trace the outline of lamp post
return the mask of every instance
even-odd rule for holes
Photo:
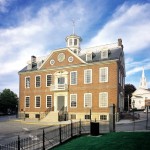
[[[133,115],[133,122],[134,120],[134,111],[135,101],[133,99],[132,103],[132,107]]]
[[[129,93],[128,96],[128,113],[130,111],[129,106]]]
[[[132,107],[133,115],[133,132],[135,129],[135,123],[134,118],[135,120],[134,115],[134,111],[135,101],[133,99],[132,103]]]

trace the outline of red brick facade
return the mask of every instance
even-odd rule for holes
[[[45,113],[48,108],[45,106],[47,105],[46,96],[50,95],[52,99],[51,98],[52,107],[51,111],[58,113],[59,112],[58,107],[58,96],[64,96],[64,106],[66,110],[69,119],[71,119],[71,115],[76,115],[75,119],[85,119],[85,114],[89,115],[89,111],[91,108],[92,115],[92,119],[100,119],[100,115],[105,115],[107,116],[106,120],[108,120],[109,115],[109,107],[112,103],[116,105],[116,113],[123,109],[123,102],[120,101],[119,94],[122,93],[122,101],[123,101],[124,89],[124,77],[125,75],[124,70],[124,66],[122,66],[121,62],[122,61],[118,59],[89,62],[89,63],[82,59],[67,48],[63,49],[59,49],[52,52],[38,69],[33,70],[19,71],[20,89],[19,93],[20,95],[20,104],[19,108],[20,114],[25,115],[26,113],[29,118],[36,118],[35,114],[39,114],[41,119],[45,117]],[[52,85],[57,86],[58,76],[65,78],[65,83],[68,87],[64,89],[52,90],[51,87]],[[103,92],[108,93],[108,103],[107,107],[100,107],[99,102],[99,95]],[[108,82],[100,82],[100,68],[104,68],[104,67],[108,68]],[[91,93],[91,106],[86,108],[84,102],[84,97],[85,93]],[[91,83],[84,83],[85,75],[84,70],[88,69],[92,70],[91,71]],[[70,72],[75,71],[77,74],[77,85],[71,85],[71,77]],[[70,105],[70,94],[76,94],[76,107],[72,108]],[[35,77],[40,74],[40,87],[35,87]],[[40,107],[38,108],[35,107],[35,97],[40,95]],[[46,87],[47,80],[46,75],[51,73],[51,86]],[[25,101],[27,96],[31,97],[30,98],[29,106],[27,108],[25,105]],[[58,60],[58,55],[61,53],[65,54],[63,59],[60,63]],[[30,77],[30,86],[28,89],[26,86],[26,77]],[[68,60],[71,55],[73,59],[72,63],[68,61]],[[50,64],[50,60],[54,60],[54,64]],[[119,71],[122,76],[122,79],[118,79],[120,78]]]

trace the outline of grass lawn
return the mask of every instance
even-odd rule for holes
[[[94,150],[146,150],[150,149],[150,132],[120,132],[116,133],[111,133],[100,136],[92,136],[88,135],[73,139],[61,145],[54,148],[52,149],[55,150]]]

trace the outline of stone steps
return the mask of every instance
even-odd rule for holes
[[[58,122],[58,111],[52,111],[48,113],[46,117],[40,120],[40,122]]]

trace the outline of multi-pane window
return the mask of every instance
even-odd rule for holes
[[[101,92],[103,93],[99,93],[99,107],[108,107],[108,93],[106,92]]]
[[[47,108],[51,108],[52,106],[52,96],[50,95],[46,97],[47,102],[46,100],[46,106]]]
[[[90,115],[85,115],[85,119],[91,119]]]
[[[70,107],[77,107],[77,94],[71,94],[70,97]]]
[[[76,119],[76,114],[71,114],[71,119]]]
[[[77,45],[77,39],[74,39],[74,45]]]
[[[41,76],[37,76],[35,77],[36,83],[36,87],[40,87],[41,85]]]
[[[46,85],[47,87],[51,85],[52,81],[52,76],[53,75],[50,74],[46,75]]]
[[[107,115],[100,115],[100,120],[107,120]]]
[[[41,100],[40,96],[36,96],[35,101],[35,107],[37,108],[41,106],[41,102],[40,98]]]
[[[88,70],[84,70],[84,83],[87,84],[92,83],[92,69],[86,69]]]
[[[58,84],[65,84],[65,78],[63,77],[59,77],[58,80]]]
[[[25,107],[30,107],[30,97],[28,96],[26,97],[25,98]]]
[[[84,107],[92,107],[92,93],[85,93],[84,96]]]
[[[26,77],[25,80],[25,86],[26,88],[30,88],[30,77]]]
[[[71,72],[70,73],[70,84],[72,85],[76,85],[77,83],[77,71],[73,71]]]
[[[104,68],[100,68],[99,70],[100,80],[99,78],[100,82],[108,82],[108,67],[102,67]]]

